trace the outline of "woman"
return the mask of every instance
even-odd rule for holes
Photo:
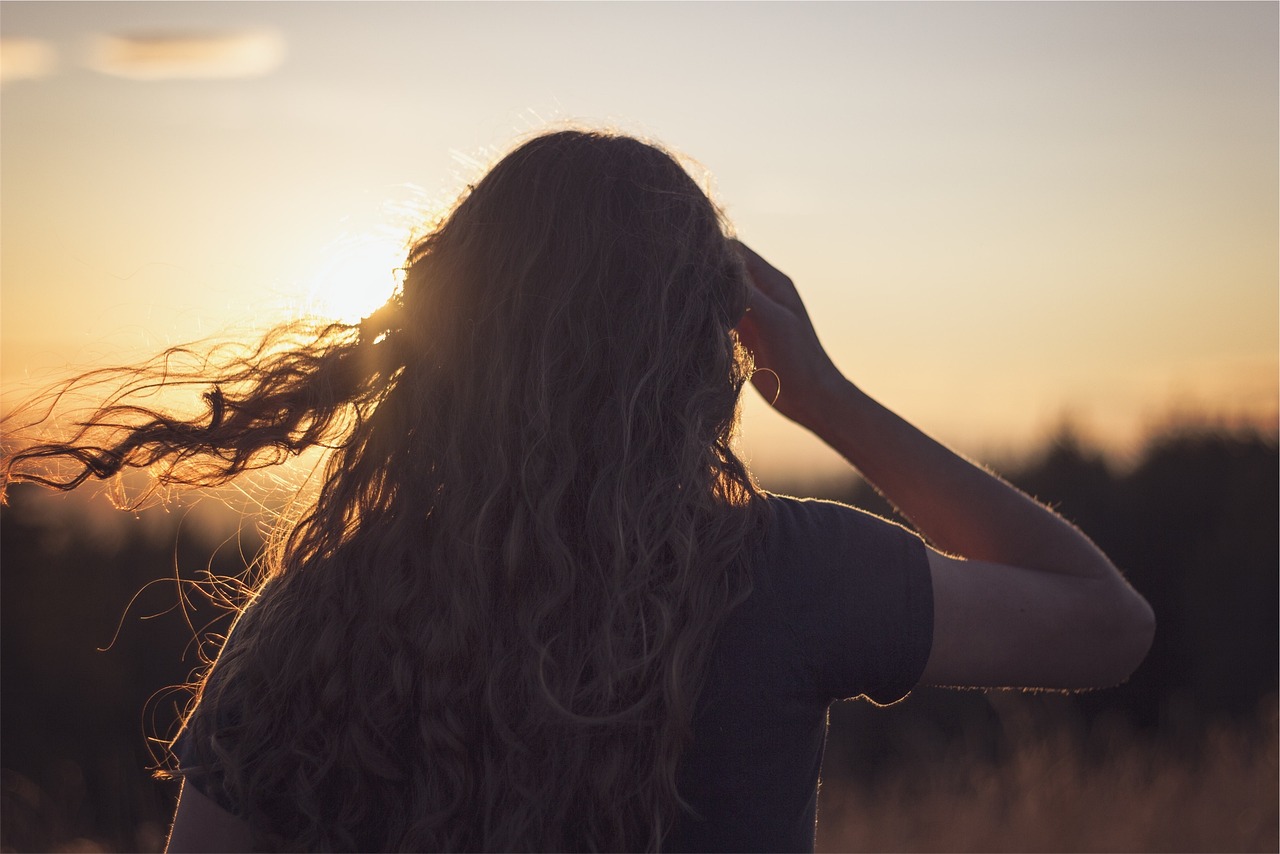
[[[1154,628],[1151,610],[1084,535],[1041,505],[935,443],[848,383],[825,354],[791,281],[729,236],[721,214],[670,155],[638,139],[570,130],[533,138],[500,161],[411,252],[401,292],[358,327],[332,325],[300,344],[274,333],[255,354],[200,374],[210,411],[187,421],[116,398],[71,439],[28,448],[5,459],[5,479],[44,479],[32,463],[61,456],[79,467],[61,486],[145,465],[163,482],[211,485],[318,445],[332,448],[316,502],[280,530],[266,578],[242,612],[175,745],[184,779],[169,849],[505,850],[510,849],[811,849],[827,705],[841,696],[896,702],[918,684],[1084,688],[1122,682],[1144,657]],[[818,434],[866,475],[928,538],[847,507],[762,494],[732,449],[740,390],[749,376],[779,411]]]

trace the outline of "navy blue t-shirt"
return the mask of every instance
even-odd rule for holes
[[[682,795],[697,813],[680,818],[663,845],[670,851],[812,851],[814,843],[817,790],[826,735],[828,707],[834,700],[864,695],[882,705],[902,699],[917,684],[931,649],[933,620],[932,586],[924,545],[914,533],[876,516],[838,503],[770,496],[771,523],[751,559],[753,588],[749,597],[729,616],[718,638],[693,724],[693,741],[683,757],[677,781]],[[196,773],[186,780],[234,814],[237,810],[209,778]],[[199,751],[182,736],[174,748],[184,768],[191,768]]]
[[[663,846],[672,851],[812,851],[814,844],[817,791],[831,701],[864,695],[882,705],[902,699],[918,682],[931,650],[933,621],[932,584],[923,541],[906,529],[868,513],[838,503],[769,496],[774,518],[753,562],[753,592],[746,602],[731,614],[719,638],[694,721],[693,742],[685,754],[679,780],[681,792],[700,816],[680,819]]]

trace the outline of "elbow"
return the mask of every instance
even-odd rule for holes
[[[1126,680],[1141,664],[1147,656],[1153,643],[1156,630],[1156,617],[1153,609],[1144,597],[1134,591],[1132,595],[1136,602],[1135,608],[1137,612],[1134,618],[1132,647],[1130,651],[1132,655],[1131,664]]]
[[[1105,678],[1099,681],[1099,688],[1124,684],[1145,660],[1154,640],[1156,625],[1155,613],[1146,599],[1126,584],[1123,593],[1110,611],[1106,627],[1101,627],[1103,637],[1109,638]]]

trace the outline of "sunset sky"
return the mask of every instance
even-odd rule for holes
[[[0,99],[0,370],[7,396],[73,369],[140,359],[164,347],[308,309],[358,316],[384,299],[406,230],[523,135],[568,119],[652,136],[701,162],[742,238],[797,280],[825,344],[852,380],[941,438],[973,452],[1022,448],[1067,417],[1094,438],[1121,448],[1175,412],[1274,424],[1277,410],[1280,104],[1277,3],[218,3],[2,3],[3,92]],[[764,476],[819,470],[834,458],[753,400],[746,411],[746,450]]]

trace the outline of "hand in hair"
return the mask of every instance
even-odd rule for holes
[[[734,240],[734,245],[745,263],[748,275],[748,307],[736,329],[743,344],[754,356],[756,371],[751,382],[766,400],[784,415],[811,429],[812,404],[821,398],[824,391],[843,381],[842,376],[829,357],[819,340],[799,294],[790,278],[774,267],[743,243]]]
[[[754,354],[759,371],[752,382],[779,411],[816,433],[855,466],[937,547],[929,551],[935,604],[934,645],[922,679],[926,684],[1053,688],[1099,687],[1123,682],[1144,658],[1154,635],[1154,616],[1147,602],[1127,584],[1113,564],[1085,535],[1061,517],[996,476],[953,453],[881,405],[841,376],[822,347],[792,281],[754,252],[739,244],[751,281],[750,306],[738,329],[743,343]]]

